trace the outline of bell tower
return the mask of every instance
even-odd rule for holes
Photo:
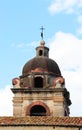
[[[42,31],[41,35],[42,37],[42,41],[41,39],[40,44],[37,48],[36,46],[36,56],[30,60],[26,62],[22,70],[22,75],[17,78],[15,78],[12,80],[13,88],[11,88],[12,92],[14,93],[13,102],[13,116],[69,116],[70,110],[69,112],[69,107],[71,104],[70,95],[66,88],[65,87],[65,80],[61,74],[61,72],[57,63],[53,60],[49,58],[49,48],[45,46],[45,42],[43,39],[43,31]]]

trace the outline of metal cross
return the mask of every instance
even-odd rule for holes
[[[43,30],[46,28],[43,28],[43,25],[40,29],[42,30],[41,34],[42,40],[43,38]]]

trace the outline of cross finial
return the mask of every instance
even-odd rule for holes
[[[41,37],[43,40],[43,31],[45,28],[43,28],[43,25],[40,29],[42,30],[41,33]]]

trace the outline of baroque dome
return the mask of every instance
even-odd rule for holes
[[[43,56],[37,56],[27,62],[24,66],[22,72],[23,77],[25,75],[26,75],[33,70],[38,69],[36,68],[40,68],[44,71],[42,72],[48,72],[52,73],[56,76],[58,77],[61,76],[61,72],[56,62],[53,60],[47,57]]]

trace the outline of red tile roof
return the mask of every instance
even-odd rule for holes
[[[7,126],[5,125],[12,126],[10,125],[19,126],[23,125],[21,126],[25,125],[23,126],[34,125],[47,125],[50,126],[48,125],[52,126],[50,125],[59,126],[78,126],[76,127],[82,126],[82,117],[55,117],[47,116],[49,117],[45,116],[41,116],[40,118],[40,116],[36,117],[38,116],[33,117],[28,116],[26,117],[0,117],[0,126]]]

